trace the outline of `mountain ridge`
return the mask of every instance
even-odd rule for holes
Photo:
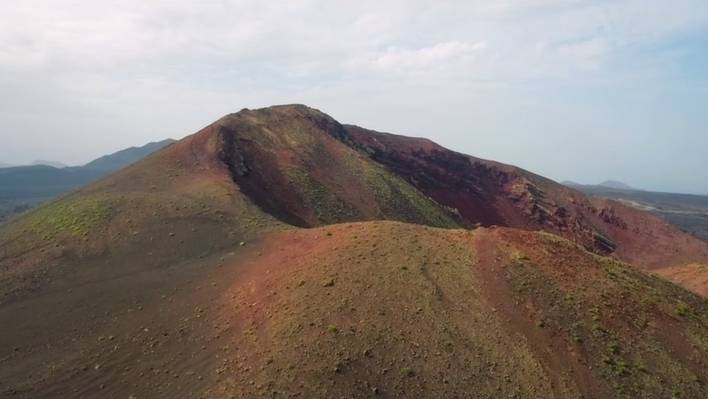
[[[148,143],[138,147],[137,146],[133,146],[99,157],[81,166],[85,168],[112,171],[117,170],[130,164],[168,145],[173,144],[176,140],[170,138],[162,140]]]
[[[190,192],[195,187],[205,187],[206,192],[217,190],[232,198],[232,206],[222,202],[222,213],[245,212],[258,220],[265,215],[285,225],[312,227],[335,223],[385,219],[444,227],[506,226],[531,230],[542,230],[565,237],[600,255],[611,254],[638,267],[650,270],[692,263],[707,263],[708,244],[680,231],[657,217],[610,200],[587,197],[579,192],[522,169],[450,151],[428,140],[383,133],[341,124],[326,114],[302,105],[284,105],[257,110],[246,110],[225,116],[196,133],[103,180],[79,190],[76,195],[96,195],[124,202],[129,198],[120,191],[128,191],[138,203],[152,202],[153,193],[176,191],[188,197],[169,200],[175,203],[204,195]]]

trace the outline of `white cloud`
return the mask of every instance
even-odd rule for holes
[[[482,50],[486,47],[486,42],[466,43],[455,41],[441,43],[428,47],[413,50],[391,47],[375,57],[373,64],[377,67],[385,69],[421,69],[450,62],[460,61],[468,57],[473,53]]]
[[[563,43],[556,46],[555,49],[560,59],[573,64],[580,68],[595,69],[600,68],[605,60],[610,54],[612,50],[611,46],[605,38],[596,37],[586,40],[576,41],[568,43]]]
[[[628,45],[703,26],[708,18],[707,3],[700,1],[671,2],[651,1],[585,2],[574,0],[552,0],[536,1],[510,0],[501,2],[471,1],[450,2],[422,1],[365,2],[361,4],[307,0],[279,2],[213,1],[195,3],[183,0],[163,1],[124,0],[113,1],[26,0],[21,2],[4,2],[0,7],[0,69],[46,68],[56,72],[61,68],[71,71],[93,71],[112,75],[138,72],[158,75],[163,67],[226,67],[261,64],[272,70],[317,74],[351,66],[375,66],[382,70],[399,69],[418,69],[457,63],[484,47],[488,47],[485,73],[489,79],[525,78],[538,72],[551,76],[567,67],[586,66],[591,58],[597,65],[618,46]]]

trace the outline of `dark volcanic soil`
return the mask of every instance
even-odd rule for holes
[[[152,242],[136,241],[111,253],[82,259],[70,256],[57,260],[55,266],[40,275],[33,274],[29,285],[22,279],[14,280],[13,290],[6,292],[0,307],[0,352],[0,393],[31,398],[86,397],[126,397],[135,392],[142,392],[141,397],[154,397],[163,389],[167,392],[183,391],[183,397],[196,397],[201,388],[199,383],[181,384],[166,370],[157,371],[169,364],[174,374],[180,372],[180,364],[197,357],[201,340],[207,341],[208,337],[196,334],[195,329],[203,324],[195,310],[195,305],[208,303],[210,296],[218,295],[219,286],[205,280],[224,259],[248,252],[247,247],[233,247],[233,242],[218,239],[219,235],[209,224],[199,220],[184,220],[170,225],[171,236],[163,230]],[[205,242],[199,235],[217,238],[212,242]],[[204,354],[200,361],[205,362],[211,355]],[[145,396],[146,388],[155,393]],[[194,347],[196,353],[184,349]]]

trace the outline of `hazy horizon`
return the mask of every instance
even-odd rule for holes
[[[0,163],[25,164],[41,158],[74,166],[122,149],[164,139],[185,137],[229,112],[286,103],[302,103],[320,109],[341,122],[394,133],[426,137],[454,150],[521,167],[556,180],[589,183],[616,180],[647,190],[708,194],[708,113],[704,111],[708,98],[708,3],[701,1],[586,1],[564,0],[485,2],[361,2],[345,5],[319,1],[293,1],[282,4],[218,1],[196,5],[188,1],[148,2],[135,0],[82,2],[61,0],[0,4],[0,136],[3,150]]]

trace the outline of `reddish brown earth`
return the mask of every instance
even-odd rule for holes
[[[13,329],[0,329],[0,377],[2,392],[9,397],[45,398],[66,397],[186,398],[213,397],[464,397],[473,391],[479,398],[544,398],[671,397],[704,398],[708,371],[708,303],[676,286],[641,273],[611,259],[595,256],[556,236],[510,229],[447,230],[392,222],[367,222],[268,233],[257,239],[201,257],[177,257],[164,253],[141,260],[141,250],[63,263],[41,295],[29,292],[1,305],[0,319]]]
[[[702,294],[702,285],[678,268],[686,262],[704,262],[706,246],[653,217],[610,202],[601,202],[520,169],[451,152],[428,141],[378,133],[340,124],[321,112],[302,106],[281,106],[229,115],[191,136],[122,171],[34,211],[0,229],[0,326],[0,395],[33,398],[368,397],[475,397],[560,398],[655,397],[706,398],[708,339],[708,302],[684,289],[636,269],[652,269]]]
[[[504,229],[467,231],[434,229],[390,223],[371,223],[333,226],[274,237],[275,245],[257,261],[263,271],[248,275],[228,291],[225,308],[245,309],[246,321],[240,313],[227,314],[226,323],[242,323],[250,327],[244,344],[252,354],[231,367],[242,371],[250,365],[263,365],[226,385],[243,395],[263,395],[269,392],[292,393],[293,382],[300,383],[294,395],[309,397],[372,396],[372,392],[385,397],[463,397],[474,391],[478,397],[648,397],[674,394],[658,381],[689,388],[679,375],[706,376],[705,348],[697,341],[667,338],[665,331],[692,337],[696,332],[681,332],[684,320],[674,312],[685,300],[703,306],[705,302],[683,292],[674,304],[658,293],[671,285],[630,270],[613,260],[598,258],[555,236]],[[695,383],[688,397],[703,395],[702,383]],[[256,390],[243,384],[253,378]],[[698,316],[699,332],[706,321]],[[395,243],[385,238],[398,237]]]
[[[686,288],[704,297],[708,298],[708,266],[701,264],[689,264],[659,269],[655,273]]]
[[[418,189],[439,203],[458,210],[466,225],[505,226],[534,230],[543,230],[566,237],[599,254],[612,254],[622,260],[646,269],[654,269],[690,262],[706,262],[708,258],[708,243],[683,232],[657,217],[610,200],[589,197],[577,191],[516,167],[476,158],[446,149],[428,140],[377,132],[350,125],[345,127],[355,145],[376,161],[385,165]]]

